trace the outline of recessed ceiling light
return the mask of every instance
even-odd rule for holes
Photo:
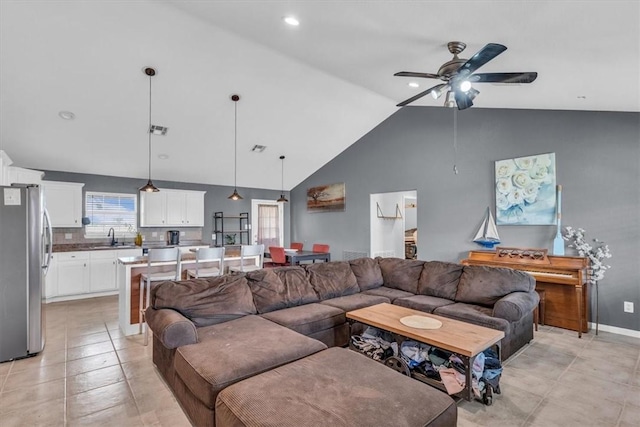
[[[169,155],[165,154],[159,154],[158,157],[159,159],[164,160],[169,159]]]
[[[294,26],[299,26],[300,22],[293,16],[286,16],[281,19],[285,20],[283,21],[289,25]]]
[[[586,99],[586,96],[584,95],[580,95],[576,97],[579,99]]]
[[[75,118],[75,114],[73,112],[67,111],[61,111],[58,113],[59,117],[60,117],[65,120],[72,120]]]
[[[255,144],[251,149],[252,152],[256,152],[260,153],[264,151],[267,147],[263,145],[261,145]]]
[[[413,88],[415,88],[419,87],[419,84],[416,82],[409,82],[408,85],[409,86]]]

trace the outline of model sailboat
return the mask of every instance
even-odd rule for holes
[[[483,246],[484,247],[492,249],[495,245],[500,243],[500,239],[497,230],[495,222],[491,212],[490,208],[487,208],[486,215],[473,241]]]

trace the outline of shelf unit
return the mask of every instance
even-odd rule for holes
[[[214,244],[217,248],[222,246],[231,247],[249,244],[249,234],[250,230],[249,221],[249,212],[243,212],[238,215],[226,215],[222,212],[214,212],[213,221]],[[227,243],[227,236],[234,236],[234,243]]]

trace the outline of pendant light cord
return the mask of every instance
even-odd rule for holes
[[[283,185],[284,179],[284,156],[281,157],[282,162],[281,175],[281,189],[283,196],[284,194],[284,183]]]
[[[237,189],[237,101],[235,101],[234,104],[234,189]]]
[[[149,141],[148,146],[149,144],[148,151],[148,160],[149,168],[148,166],[149,178],[149,182],[151,179],[151,119],[152,97],[152,76],[149,76],[149,125],[147,130],[149,135],[148,136]]]

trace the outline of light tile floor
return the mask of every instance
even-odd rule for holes
[[[151,362],[151,346],[144,347],[140,336],[126,337],[119,332],[117,322],[117,297],[106,297],[51,304],[46,305],[47,343],[44,351],[36,357],[0,364],[0,426],[190,426],[189,421]],[[597,336],[592,332],[578,339],[577,333],[556,328],[541,327],[533,342],[506,362],[501,383],[502,395],[495,395],[493,406],[485,406],[479,402],[460,402],[458,414],[460,427],[475,426],[618,426],[640,426],[640,339],[602,332]]]

